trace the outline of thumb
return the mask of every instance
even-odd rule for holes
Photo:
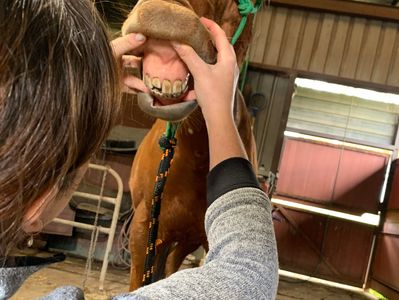
[[[114,53],[114,55],[118,58],[128,53],[130,53],[134,54],[134,50],[141,46],[144,42],[145,42],[146,38],[145,36],[139,33],[134,34],[133,32],[133,34],[129,34],[125,36],[114,39],[111,43]]]
[[[184,63],[185,63],[193,76],[194,78],[198,74],[200,74],[203,69],[207,64],[202,60],[194,50],[192,47],[175,42],[172,42],[172,45],[175,50]]]

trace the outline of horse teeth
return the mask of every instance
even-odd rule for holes
[[[182,81],[180,80],[176,80],[173,85],[173,91],[172,89],[173,94],[177,94],[176,95],[181,93],[182,89]]]
[[[153,87],[151,77],[147,74],[146,73],[144,80],[145,85],[150,89],[154,88]]]
[[[161,82],[159,78],[157,77],[156,77],[152,79],[152,86],[158,89],[161,89]]]
[[[164,81],[163,79],[162,88],[162,93],[165,94],[171,94],[172,92],[172,86],[170,81],[165,79]]]
[[[146,86],[151,90],[154,95],[165,98],[173,100],[181,97],[185,93],[187,92],[188,88],[188,82],[191,74],[187,74],[187,75],[184,81],[180,80],[176,80],[172,83],[170,80],[166,79],[161,82],[160,78],[156,77],[152,78],[149,74],[145,74],[143,79]]]

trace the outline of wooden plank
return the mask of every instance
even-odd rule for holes
[[[302,21],[299,28],[298,39],[295,50],[294,55],[294,60],[291,69],[297,69],[299,58],[303,47],[305,31],[305,27],[308,21],[309,17],[309,13],[306,11],[302,11],[298,10],[298,14],[299,12],[303,12],[303,14]]]
[[[276,173],[279,160],[281,145],[282,147],[283,134],[288,116],[288,112],[291,100],[293,89],[293,79],[273,74],[262,72],[257,91],[262,92],[268,100],[268,104],[266,108],[259,113],[255,122],[254,130],[258,153],[258,158],[259,166],[263,166],[267,172],[270,170]]]
[[[305,16],[306,16],[305,12],[300,10],[293,10],[289,17],[287,24],[283,42],[281,49],[280,54],[278,65],[285,67],[293,68],[295,64],[296,57],[300,51],[300,44],[302,44],[302,40],[304,25],[306,22]]]
[[[331,75],[339,75],[340,68],[343,58],[344,54],[344,50],[346,46],[348,40],[350,20],[350,17],[346,16],[339,16],[336,28],[333,33],[333,35],[331,38],[331,45],[330,45],[325,66],[324,73]]]
[[[252,43],[250,47],[250,51],[249,56],[251,61],[261,63],[263,63],[263,58],[265,50],[268,46],[266,42],[267,42],[273,10],[270,6],[266,9],[264,9],[258,12],[255,19],[254,33],[253,34]]]
[[[325,14],[323,18],[320,34],[315,42],[317,46],[314,51],[311,55],[311,60],[309,70],[313,72],[319,72],[323,73],[325,66],[328,52],[330,45],[332,32],[335,30],[336,22],[336,16],[332,14]]]
[[[380,37],[382,26],[382,22],[378,21],[370,20],[367,25],[365,34],[362,43],[358,66],[356,72],[355,78],[360,80],[369,81],[371,80],[373,67],[377,50],[379,46]]]
[[[390,68],[390,64],[394,49],[398,28],[398,24],[388,23],[384,23],[382,30],[382,41],[379,46],[379,50],[378,55],[376,58],[372,74],[372,81],[383,84],[386,82]]]
[[[363,81],[355,79],[343,77],[332,76],[330,75],[313,72],[306,70],[292,69],[283,67],[257,63],[250,62],[250,68],[256,70],[263,70],[269,72],[273,72],[281,74],[285,74],[287,76],[291,75],[296,77],[305,78],[324,81],[332,83],[341,84],[360,88],[371,89],[379,92],[399,94],[399,81],[399,77],[395,78],[398,82],[390,84],[381,84],[375,83],[368,81]],[[399,72],[399,67],[396,71]]]
[[[257,77],[257,82],[254,86],[253,92],[257,92],[265,94],[266,99],[271,99],[271,94],[273,90],[274,76],[263,72],[262,73],[258,72],[250,71],[247,78]],[[269,117],[271,101],[268,101],[267,107],[263,110],[259,112],[255,120],[254,128],[254,132],[255,138],[258,146],[262,138],[263,131],[267,125],[267,121]]]
[[[299,7],[316,10],[323,11],[343,13],[344,14],[361,16],[365,17],[369,17],[386,20],[399,21],[399,8],[391,6],[384,6],[366,3],[351,1],[329,0],[322,0],[324,1],[316,0],[270,0],[271,5],[276,5],[294,7]]]
[[[366,19],[362,18],[354,18],[351,25],[350,32],[348,49],[347,50],[342,61],[340,73],[339,75],[345,77],[350,78],[354,78],[355,76],[360,54],[364,32],[366,27]]]
[[[318,37],[320,33],[321,23],[321,18],[320,14],[316,13],[309,13],[304,17],[306,18],[305,23],[303,35],[301,40],[300,47],[298,50],[299,54],[298,59],[296,64],[296,69],[303,70],[308,70],[312,55],[313,50],[312,49],[317,46]]]
[[[266,51],[262,61],[268,64],[277,65],[278,60],[282,45],[284,31],[285,29],[285,25],[287,18],[288,10],[285,8],[277,8],[274,13],[274,17],[272,22],[270,25],[269,35],[268,42],[268,50]]]
[[[389,73],[388,78],[386,82],[388,85],[392,85],[397,86],[399,85],[399,31],[397,31],[397,33],[394,47],[390,64],[391,66]]]

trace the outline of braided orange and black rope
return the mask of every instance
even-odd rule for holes
[[[149,234],[147,242],[146,256],[142,284],[144,286],[152,283],[152,279],[154,271],[154,262],[156,255],[156,251],[155,251],[159,221],[158,220],[159,214],[160,214],[162,194],[165,186],[168,174],[173,158],[176,145],[176,139],[174,138],[174,134],[169,138],[167,134],[160,137],[159,144],[163,152],[157,176],[156,177],[152,201],[151,217],[149,225]]]

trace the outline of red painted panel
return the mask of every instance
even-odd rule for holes
[[[358,213],[367,212],[376,213],[379,208],[379,196],[383,184],[385,168],[388,160],[385,155],[353,150],[326,144],[309,141],[286,139],[279,170],[279,178],[277,184],[277,194],[299,199],[322,203]]]
[[[380,194],[384,180],[387,161],[387,157],[378,154],[361,152],[347,149],[342,152],[341,161],[338,173],[336,185],[332,202],[339,204],[344,207],[356,211],[372,212],[376,213],[379,209]]]
[[[381,235],[378,239],[378,244],[373,264],[372,277],[382,283],[394,289],[399,292],[399,236],[387,235]]]
[[[334,184],[338,166],[340,152],[334,148],[319,144],[309,143],[309,142],[286,139],[279,168],[279,177],[277,185],[277,193],[279,194],[297,197],[303,199],[312,199],[322,201],[330,201],[333,194]]]
[[[368,226],[329,218],[323,216],[317,215],[285,209],[285,211],[296,224],[293,227],[288,220],[282,217],[280,221],[274,221],[277,240],[280,266],[283,269],[325,279],[361,287],[364,281],[371,248],[373,233],[373,228]]]

